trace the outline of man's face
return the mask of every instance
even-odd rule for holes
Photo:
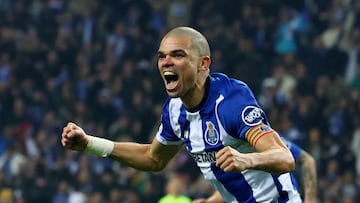
[[[183,98],[193,90],[195,86],[198,73],[198,67],[200,62],[200,58],[198,53],[194,50],[190,48],[191,42],[190,37],[181,37],[171,36],[163,39],[161,42],[158,52],[158,65],[159,71],[163,79],[165,86],[167,92],[170,97],[181,97]]]

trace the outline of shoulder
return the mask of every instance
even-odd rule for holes
[[[220,73],[213,73],[210,75],[211,81],[212,89],[216,89],[221,94],[225,97],[233,98],[232,97],[238,98],[236,102],[241,102],[248,99],[254,100],[254,96],[252,91],[248,85],[244,82],[240,80],[233,78],[227,76],[227,75]]]
[[[224,99],[223,103],[226,103],[228,108],[232,106],[233,107],[237,107],[241,106],[244,108],[247,106],[258,106],[258,104],[252,91],[248,85],[244,82],[240,80],[228,77],[227,75],[220,73],[213,73],[210,75],[211,81],[211,86],[212,91],[216,91],[224,97]]]
[[[210,76],[212,84],[215,85],[225,88],[228,87],[235,87],[248,89],[249,88],[247,84],[244,82],[238,79],[232,78],[226,75],[227,74],[219,73],[211,73]]]
[[[179,119],[184,117],[185,113],[186,115],[186,110],[180,98],[168,98],[165,102],[163,106],[162,113],[162,121],[166,123],[167,122],[171,122],[168,124],[174,125],[178,125],[179,123]]]
[[[245,132],[249,128],[253,126],[257,125],[262,122],[267,123],[267,119],[264,112],[260,107],[251,90],[248,85],[244,82],[227,76],[223,74],[211,74],[212,84],[212,89],[216,89],[223,97],[222,101],[218,108],[219,117],[222,122],[227,129],[234,129],[232,130],[228,130],[233,132],[238,131]]]

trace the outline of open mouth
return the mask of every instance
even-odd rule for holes
[[[169,71],[165,72],[164,73],[164,77],[165,79],[167,84],[168,84],[172,82],[176,82],[179,78],[177,74],[173,72],[167,72]]]
[[[178,87],[179,83],[179,76],[175,73],[170,71],[166,71],[165,73],[164,71],[164,76],[166,91],[167,89],[168,93],[172,92],[176,92],[178,90],[179,86]]]

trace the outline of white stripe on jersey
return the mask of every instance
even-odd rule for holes
[[[267,202],[267,201],[271,202],[271,198],[274,197],[278,196],[278,190],[277,192],[276,186],[272,177],[271,174],[262,171],[256,170],[246,170],[242,172],[242,173],[250,186],[251,184],[251,187],[253,191],[254,197],[256,197],[256,202]]]
[[[278,179],[283,183],[282,185],[285,191],[289,191],[294,190],[294,186],[295,185],[291,184],[291,178],[287,172],[286,174],[280,175]],[[298,198],[300,198],[298,193],[293,193],[289,192],[288,195],[289,195],[289,199],[288,203],[302,203],[302,201]]]
[[[178,119],[180,116],[182,103],[180,99],[181,98],[176,98],[178,99],[173,99],[170,101],[169,108],[169,112],[171,112],[170,117],[170,121],[172,128],[173,129],[175,134],[179,137],[181,136],[181,127],[178,121]]]
[[[187,120],[190,121],[190,127],[189,138],[191,143],[191,147],[192,147],[191,153],[196,153],[203,152],[205,148],[205,144],[203,140],[203,136],[202,121],[199,112],[191,113],[192,112],[187,112],[186,115]]]

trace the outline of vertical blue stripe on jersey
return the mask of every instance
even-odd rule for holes
[[[180,114],[178,120],[179,125],[180,123],[181,135],[182,139],[183,138],[185,144],[186,142],[187,147],[189,150],[189,152],[192,148],[190,144],[189,137],[185,136],[186,131],[187,132],[189,136],[189,124],[190,124],[186,117],[186,111],[184,106],[182,105],[180,110]]]
[[[299,188],[298,183],[293,173],[290,173],[291,180],[293,185],[296,190],[300,189]]]
[[[174,135],[174,129],[172,127],[170,119],[171,119],[169,114],[168,111],[163,111],[162,116],[163,130],[162,128],[161,136],[165,139],[169,141],[176,141],[180,140],[180,138],[172,135]]]
[[[242,173],[236,172],[225,172],[221,169],[215,166],[215,163],[211,163],[211,168],[218,181],[221,182],[228,191],[235,196],[235,197],[239,202],[250,203],[256,203],[256,201],[253,196],[253,193],[251,187],[246,181]]]
[[[277,188],[279,194],[278,203],[284,203],[288,202],[289,198],[288,194],[287,192],[282,190],[282,186],[280,182],[279,181],[278,177],[280,176],[277,175],[272,175],[274,181]]]

